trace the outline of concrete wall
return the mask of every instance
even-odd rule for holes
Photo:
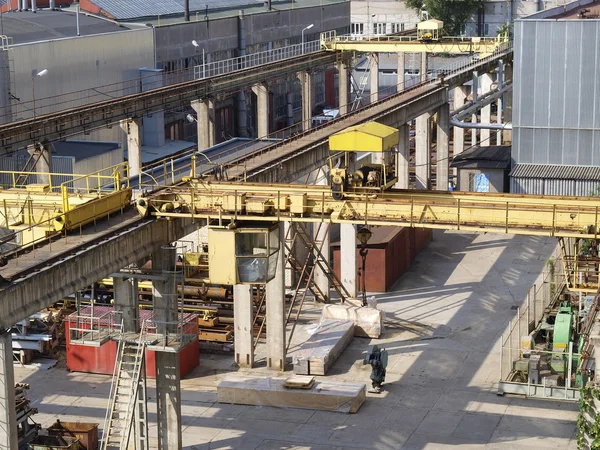
[[[564,21],[536,20],[522,20],[515,23],[515,38],[513,108],[513,157],[516,163],[591,165],[600,165],[600,79],[597,75],[597,63],[600,59],[600,41],[592,37],[600,34],[600,20],[568,20]]]
[[[489,178],[489,192],[497,192],[501,193],[504,192],[505,184],[505,171],[502,169],[485,169],[481,170],[477,169],[459,169],[458,174],[458,190],[467,192],[470,191],[469,180],[471,174],[487,174]]]

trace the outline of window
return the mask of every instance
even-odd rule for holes
[[[401,25],[403,24],[397,23],[391,23],[391,33],[397,33],[401,31]]]
[[[377,35],[386,34],[386,23],[373,23],[373,34]]]
[[[483,174],[469,173],[469,192],[490,192],[489,187],[489,174]]]
[[[352,23],[351,26],[351,33],[353,34],[357,34],[361,35],[364,34],[364,24],[362,23]]]
[[[484,25],[484,36],[488,36],[489,34],[489,25],[490,24],[486,23]]]

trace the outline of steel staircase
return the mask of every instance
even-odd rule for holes
[[[129,339],[123,334],[121,335],[111,390],[110,404],[105,421],[102,450],[114,450],[134,448],[138,450],[148,449],[148,432],[145,370],[144,357],[146,344],[144,340],[145,328],[143,325],[138,338]],[[135,436],[134,440],[129,440],[132,432]],[[134,418],[136,423],[132,430]]]
[[[369,53],[367,59],[366,68],[362,73],[358,85],[354,84],[356,95],[354,100],[351,106],[350,111],[354,111],[358,109],[362,106],[362,100],[365,89],[368,83],[374,60],[375,56],[371,53]]]

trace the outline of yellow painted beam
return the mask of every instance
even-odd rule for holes
[[[362,225],[381,225],[417,227],[472,231],[486,231],[515,234],[591,238],[597,239],[600,226],[600,199],[584,197],[551,197],[505,194],[487,194],[483,193],[395,190],[376,195],[334,200],[328,187],[304,185],[273,185],[246,183],[212,183],[208,184],[192,181],[185,185],[171,188],[168,192],[155,194],[138,201],[138,209],[142,215],[153,215],[159,217],[190,217],[210,219],[226,225],[231,221],[292,221],[346,223]]]
[[[501,38],[461,37],[445,37],[438,41],[423,41],[413,36],[335,36],[321,36],[321,48],[328,51],[350,51],[380,53],[397,53],[401,52],[416,53],[449,53],[454,54],[477,53],[491,54],[506,40]]]

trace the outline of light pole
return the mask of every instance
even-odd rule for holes
[[[203,47],[202,52],[202,78],[205,78],[206,74],[205,73],[205,50]],[[192,45],[197,49],[199,46],[198,42],[196,40],[192,40]]]
[[[304,54],[304,32],[307,30],[311,29],[314,25],[315,24],[311,24],[306,27],[302,29],[301,35],[302,39],[302,54]]]
[[[357,237],[361,244],[361,247],[359,253],[362,259],[361,281],[362,287],[362,306],[367,306],[366,289],[366,259],[368,251],[367,244],[372,235],[371,231],[365,226],[360,228],[357,232]]]
[[[35,96],[35,78],[37,77],[41,77],[47,74],[48,70],[47,69],[43,69],[36,73],[32,76],[32,93],[33,111],[33,115],[34,119],[36,117]]]

